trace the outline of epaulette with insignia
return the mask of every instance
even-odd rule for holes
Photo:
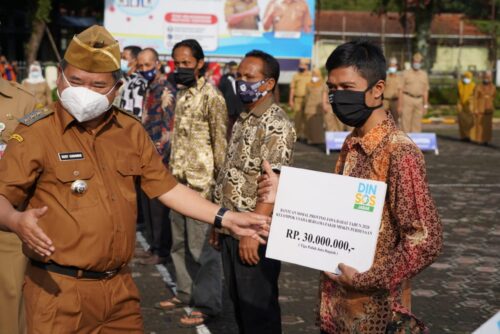
[[[117,107],[115,106],[116,109],[122,113],[140,122],[141,122],[141,119],[137,116],[132,113],[125,110],[119,107]]]
[[[18,120],[20,124],[21,123],[27,126],[29,126],[42,119],[48,116],[54,112],[52,109],[47,108],[43,108],[43,109],[34,110],[34,111],[28,114],[27,114]]]

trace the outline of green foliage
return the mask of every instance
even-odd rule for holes
[[[50,0],[39,0],[37,1],[38,5],[35,14],[35,18],[38,20],[45,22],[50,22],[50,15],[52,8],[52,1]]]

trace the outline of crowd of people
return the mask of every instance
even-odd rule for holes
[[[156,302],[155,307],[168,312],[188,305],[192,311],[178,319],[179,326],[196,327],[221,314],[223,288],[229,292],[239,333],[282,333],[278,283],[282,263],[265,257],[266,243],[281,167],[291,165],[296,139],[319,145],[324,142],[324,131],[350,131],[335,167],[335,173],[385,182],[388,186],[374,265],[364,274],[344,263],[339,266],[341,274],[321,273],[318,318],[321,333],[426,333],[426,326],[411,311],[410,279],[432,263],[442,248],[441,222],[428,187],[423,154],[405,133],[421,131],[421,118],[427,109],[429,85],[420,54],[414,54],[412,68],[399,73],[396,58],[387,63],[380,47],[366,41],[353,41],[337,47],[326,61],[326,76],[302,59],[290,85],[289,104],[295,114],[293,123],[279,103],[278,84],[281,66],[273,56],[260,50],[249,50],[239,64],[228,63],[216,87],[206,74],[208,68],[203,49],[195,39],[180,40],[172,49],[172,68],[166,71],[155,49],[125,46],[121,52],[117,41],[103,27],[94,26],[73,37],[59,66],[56,93],[59,99],[53,104],[38,62],[30,65],[29,75],[22,85],[0,79],[0,110],[12,110],[0,133],[7,147],[0,163],[0,263],[13,269],[0,274],[0,333],[111,332],[143,333],[138,292],[127,265],[134,256],[142,266],[173,262],[177,288],[174,297]],[[463,115],[475,109],[479,126],[464,129],[464,138],[487,142],[486,123],[491,122],[491,74],[485,73],[483,83],[477,87],[464,79],[459,85],[461,128],[470,123]],[[135,228],[142,228],[150,248],[144,252],[135,248]]]

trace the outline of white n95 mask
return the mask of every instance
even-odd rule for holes
[[[75,87],[70,84],[66,78],[63,71],[61,72],[64,79],[68,85],[68,87],[64,89],[62,93],[57,92],[61,103],[68,112],[80,123],[94,119],[100,116],[110,109],[111,105],[106,97],[114,88],[116,84],[104,95],[93,91],[84,87]]]

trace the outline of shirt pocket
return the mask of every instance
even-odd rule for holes
[[[99,195],[94,175],[94,167],[88,162],[79,161],[81,162],[63,162],[56,167],[55,174],[59,184],[61,198],[65,200],[65,206],[72,210],[76,210],[95,206],[98,202]],[[83,193],[77,193],[72,190],[72,185],[77,181],[83,181],[86,188]]]
[[[139,181],[138,177],[142,176],[142,171],[140,157],[135,155],[126,157],[125,159],[120,159],[116,160],[116,169],[121,179],[118,183],[120,190],[122,194],[126,199],[130,201],[135,202],[136,198],[136,191],[139,186]]]

